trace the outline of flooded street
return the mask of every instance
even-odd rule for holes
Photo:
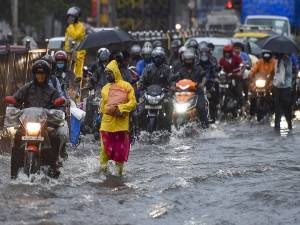
[[[17,180],[11,181],[9,176],[10,170],[10,159],[8,155],[0,155],[0,224],[7,225],[24,224],[29,225],[82,225],[86,224],[95,225],[103,224],[118,225],[146,225],[151,224],[174,225],[209,225],[300,224],[300,124],[295,122],[295,129],[288,135],[281,135],[273,130],[268,124],[258,125],[253,122],[244,121],[217,125],[204,133],[195,134],[189,137],[180,137],[180,134],[173,135],[169,143],[162,145],[150,145],[138,143],[133,147],[126,168],[126,172],[124,178],[119,178],[112,175],[105,176],[99,172],[98,157],[98,148],[96,144],[89,144],[81,145],[79,150],[70,151],[69,157],[62,172],[62,176],[57,180],[50,180],[41,175],[32,184],[26,177],[21,175]]]

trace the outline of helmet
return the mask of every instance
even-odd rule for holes
[[[78,19],[81,15],[81,11],[79,7],[72,7],[70,8],[69,8],[67,12],[67,16],[73,16]]]
[[[160,47],[156,47],[156,49],[155,47],[151,54],[151,57],[154,58],[158,57],[166,59],[164,58],[166,58],[166,54],[164,48]]]
[[[272,57],[272,52],[268,50],[263,49],[262,52],[262,57],[265,61],[269,61]]]
[[[215,45],[212,43],[208,43],[207,46],[212,52],[215,48]]]
[[[132,46],[130,50],[130,54],[132,55],[139,56],[141,54],[141,50],[142,50],[140,46],[141,45],[136,44]]]
[[[189,48],[185,50],[182,54],[182,60],[185,62],[189,62],[187,61],[191,62],[194,62],[195,58],[195,53],[193,49]]]
[[[181,45],[181,41],[178,39],[176,39],[172,41],[171,46],[173,48],[179,48]]]
[[[203,41],[199,43],[199,49],[203,48],[207,48],[208,47],[208,43],[205,41]]]
[[[165,50],[161,47],[156,47],[152,52],[151,57],[152,55],[152,59],[155,65],[158,66],[159,66],[164,63],[165,59],[166,59],[166,55]]]
[[[61,50],[62,51],[57,51],[54,55],[54,59],[56,64],[56,68],[60,70],[62,70],[66,68],[67,64],[67,56],[66,52],[65,52]]]
[[[65,51],[59,50],[61,51],[57,51],[54,55],[54,58],[55,62],[61,61],[65,61],[66,63],[67,59],[67,55]]]
[[[164,46],[163,45],[162,41],[158,40],[157,40],[153,42],[153,48],[160,47]]]
[[[209,60],[209,57],[210,51],[208,47],[202,47],[200,50],[200,61],[205,62]]]
[[[190,39],[186,46],[189,48],[199,49],[198,48],[198,42],[194,39]]]
[[[53,56],[48,54],[45,55],[40,59],[46,61],[49,65],[50,66],[50,70],[52,70],[55,66],[55,60]]]
[[[230,45],[225,45],[223,49],[224,54],[226,52],[232,53],[233,51],[233,47],[230,43]]]
[[[35,61],[32,66],[32,73],[35,74],[39,72],[43,73],[47,75],[49,78],[51,71],[51,67],[48,62],[42,59],[38,59],[40,60]]]
[[[142,56],[145,58],[150,58],[151,56],[151,54],[153,50],[152,45],[145,45],[147,46],[143,45],[145,46],[142,48]]]
[[[234,43],[233,44],[233,48],[238,48],[242,49],[243,52],[244,48],[244,44],[240,42],[236,42]]]
[[[151,42],[145,42],[143,46],[144,49],[144,47],[153,48],[153,44],[152,46]]]
[[[108,61],[111,55],[110,51],[106,48],[100,48],[97,52],[97,60],[98,58],[99,62],[103,62]]]
[[[180,47],[178,51],[180,55],[181,54],[186,50],[187,50],[187,47],[185,46],[181,46],[183,47]]]

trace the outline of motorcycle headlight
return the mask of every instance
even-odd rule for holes
[[[162,99],[163,99],[164,95],[154,96],[146,95],[146,98],[149,103],[150,104],[154,105],[159,104]]]
[[[175,111],[178,113],[185,113],[188,109],[190,105],[190,103],[186,103],[182,104],[175,104]]]
[[[256,80],[256,87],[259,88],[264,88],[266,85],[266,80]]]
[[[31,136],[38,136],[41,130],[41,124],[39,123],[28,122],[27,124],[26,122],[26,130],[28,135]]]

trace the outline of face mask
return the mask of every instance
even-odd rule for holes
[[[41,84],[43,84],[46,80],[46,75],[43,73],[38,73],[34,76],[36,77],[36,81]]]
[[[157,66],[158,66],[162,65],[163,61],[164,60],[158,57],[157,57],[153,59],[154,64]]]
[[[205,55],[206,56],[201,56],[200,59],[202,61],[208,61],[209,57]]]
[[[58,63],[60,64],[56,64],[57,68],[57,69],[61,70],[65,68],[63,67],[66,66],[62,63]]]
[[[108,82],[109,83],[114,83],[115,82],[115,78],[111,72],[107,72],[106,75],[106,79]]]
[[[231,58],[232,54],[230,53],[226,53],[225,52],[224,57],[228,59]]]

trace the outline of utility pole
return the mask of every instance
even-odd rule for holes
[[[96,0],[97,5],[96,3],[97,10],[96,13],[97,11],[96,21],[97,19],[96,23],[97,27],[100,27],[100,4],[101,6],[100,0]]]
[[[11,5],[12,19],[13,37],[14,43],[17,43],[18,35],[18,0],[11,0]]]

